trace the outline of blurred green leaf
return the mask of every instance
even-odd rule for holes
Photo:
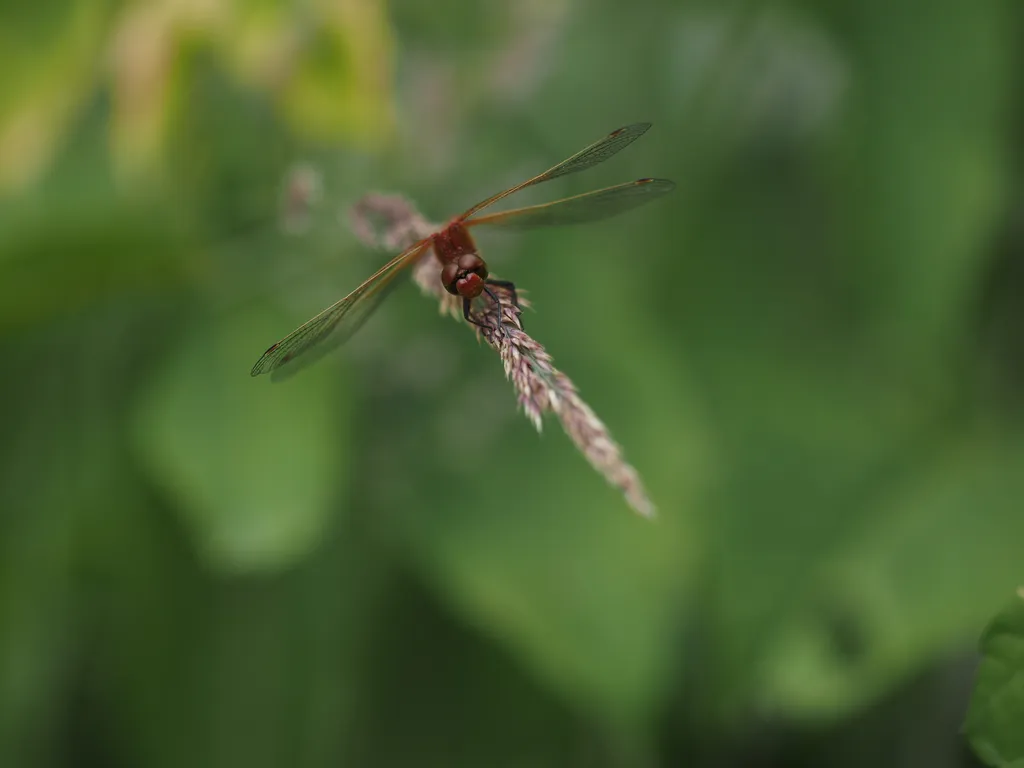
[[[176,247],[182,240],[165,219],[160,200],[130,199],[116,195],[93,175],[89,187],[77,187],[65,181],[7,208],[0,216],[5,235],[0,247],[0,327],[21,327],[71,315],[82,309],[91,309],[143,289],[160,295],[180,286],[196,264],[193,254]],[[66,169],[69,176],[82,168]]]
[[[857,68],[856,86],[842,123],[845,145],[835,178],[842,234],[859,302],[878,345],[905,364],[935,365],[957,346],[990,252],[985,247],[1006,189],[1008,160],[1002,122],[1012,96],[1012,18],[1012,3],[945,0],[940,13],[922,15],[913,5],[871,0],[847,4],[841,16]],[[950,57],[953,50],[975,51],[969,58]]]
[[[77,510],[67,496],[44,483],[34,483],[36,492],[26,491],[24,482],[7,476],[18,471],[36,482],[32,468],[33,461],[45,468],[48,457],[21,440],[22,456],[3,458],[12,473],[0,473],[0,657],[0,763],[7,765],[46,765],[61,749],[48,736],[60,721],[62,703],[75,650],[74,631],[77,620],[74,597],[72,521]],[[67,432],[55,431],[54,436],[71,437]]]
[[[0,765],[47,765],[63,752],[65,745],[51,736],[67,714],[87,611],[80,600],[81,582],[78,566],[96,510],[119,509],[125,502],[125,488],[130,482],[123,471],[117,436],[119,399],[112,378],[125,346],[118,334],[125,316],[109,311],[76,314],[72,322],[50,324],[0,342],[0,356],[15,374],[0,380],[0,421],[4,426],[0,449]]]
[[[695,543],[684,521],[669,516],[650,521],[640,518],[580,459],[575,472],[566,473],[556,456],[574,449],[551,423],[552,434],[540,442],[524,423],[516,439],[506,439],[500,454],[480,458],[489,471],[472,470],[451,481],[459,490],[458,499],[435,511],[430,520],[405,530],[429,580],[472,621],[505,645],[570,700],[599,714],[632,722],[647,716],[667,692],[667,683],[680,655],[683,612],[695,565]],[[533,456],[513,474],[501,468],[519,452]]]
[[[958,645],[967,644],[1007,586],[1021,582],[1024,568],[1014,554],[1024,534],[1024,521],[1019,514],[1019,500],[1024,497],[1024,446],[1020,439],[1002,437],[997,433],[966,438],[945,448],[933,462],[891,489],[886,496],[860,513],[860,533],[848,537],[825,563],[807,576],[815,588],[796,596],[803,604],[768,644],[764,660],[762,697],[766,703],[798,718],[831,719],[873,700]]]
[[[297,62],[295,75],[282,95],[286,114],[301,131],[319,139],[334,139],[342,132],[368,142],[381,143],[391,133],[394,118],[390,101],[383,98],[391,84],[390,38],[384,20],[374,12],[374,5],[366,4],[362,15],[351,19],[329,18],[312,30],[301,60]]]
[[[288,322],[275,322],[269,315],[257,312],[239,313],[193,333],[157,375],[141,401],[136,414],[136,443],[151,474],[176,502],[205,557],[216,567],[246,570],[283,568],[308,554],[322,536],[346,482],[347,393],[327,364],[277,387],[266,378],[250,379],[249,370],[261,351],[288,329]]]
[[[112,11],[112,3],[105,0],[84,3],[58,2],[34,5],[8,4],[4,9],[4,22],[0,29],[0,68],[5,74],[0,83],[0,188],[24,186],[35,178],[51,159],[73,123],[73,114],[87,98],[96,73],[93,64],[102,53],[103,39]]]
[[[197,561],[178,521],[141,497],[137,507],[105,515],[109,527],[93,532],[94,549],[90,567],[94,609],[90,636],[96,647],[87,673],[94,707],[103,712],[104,741],[116,764],[172,768],[186,764],[204,768],[239,765],[254,768],[286,765],[311,768],[342,764],[359,711],[361,661],[388,563],[380,554],[340,529],[326,537],[319,551],[289,571],[244,578],[216,576]]]
[[[814,599],[821,568],[835,557],[835,549],[863,527],[865,499],[876,492],[879,475],[902,463],[907,452],[915,449],[927,419],[925,397],[909,403],[908,393],[890,386],[853,360],[822,352],[815,358],[772,335],[743,359],[716,360],[713,395],[723,474],[705,509],[712,548],[709,558],[711,591],[707,623],[712,661],[705,670],[713,684],[711,709],[731,720],[762,695],[761,665],[775,635]]]
[[[345,764],[385,768],[415,765],[424,768],[475,768],[484,765],[500,768],[604,765],[595,734],[575,713],[521,667],[506,650],[452,615],[419,585],[407,579],[397,579],[381,605],[381,614],[374,628],[373,643],[363,661],[365,688],[361,690],[357,727],[353,729],[353,750]]]
[[[1024,765],[1024,591],[1020,591],[1016,599],[1001,612],[986,629],[981,642],[982,659],[978,672],[964,730],[977,754],[990,765],[1002,768],[1019,768]]]

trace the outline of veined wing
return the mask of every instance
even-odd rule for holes
[[[651,127],[651,123],[637,123],[616,130],[550,169],[522,183],[495,195],[470,208],[460,218],[465,219],[500,200],[524,188],[562,176],[584,170],[605,161],[640,137]]]
[[[272,373],[272,379],[276,381],[286,378],[319,359],[348,340],[362,325],[388,294],[395,278],[405,267],[413,263],[429,244],[429,240],[422,240],[390,261],[350,294],[325,310],[270,347],[252,368],[251,375],[256,376],[265,373]]]
[[[676,188],[674,182],[666,179],[645,178],[547,203],[489,214],[466,222],[466,226],[488,225],[520,229],[588,222],[608,218],[627,211],[661,197]]]

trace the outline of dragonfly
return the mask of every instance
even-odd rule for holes
[[[469,230],[477,227],[519,229],[583,223],[605,219],[625,212],[663,196],[674,189],[674,183],[668,179],[644,178],[541,204],[484,214],[484,210],[507,197],[526,188],[590,168],[609,159],[639,138],[651,127],[651,123],[637,123],[617,129],[546,171],[485,199],[452,219],[441,229],[415,243],[393,258],[352,292],[314,317],[268,348],[251,370],[252,377],[270,372],[274,380],[286,377],[344,343],[358,330],[389,293],[397,276],[416,263],[432,249],[440,268],[440,280],[446,291],[462,299],[463,315],[467,322],[480,326],[485,324],[474,319],[471,310],[474,301],[484,294],[498,306],[494,288],[505,290],[518,307],[518,300],[513,283],[491,277]]]

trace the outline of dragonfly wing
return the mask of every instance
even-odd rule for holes
[[[347,341],[363,324],[395,286],[394,279],[403,268],[413,263],[430,242],[421,241],[389,262],[350,294],[325,310],[270,347],[256,363],[251,372],[252,376],[272,372],[272,379],[278,381],[289,377]]]
[[[524,182],[487,199],[467,211],[461,218],[466,219],[479,211],[520,190],[558,177],[584,170],[605,161],[640,137],[651,127],[651,123],[636,123],[616,130],[605,137],[544,172]]]
[[[468,221],[466,226],[488,225],[519,229],[581,223],[599,220],[614,216],[650,202],[670,192],[676,187],[671,180],[646,178],[547,203],[490,214]]]
[[[529,181],[527,185],[532,185],[584,170],[605,161],[623,149],[641,136],[650,128],[652,124],[644,122],[630,125],[619,129]]]
[[[284,354],[270,369],[272,381],[279,382],[288,379],[313,364],[342,345],[358,331],[399,282],[390,278],[383,281],[377,289],[355,304],[341,316],[337,313],[316,325],[312,321],[295,332],[304,331],[297,338],[288,337],[280,343],[286,348],[291,344],[292,351]]]

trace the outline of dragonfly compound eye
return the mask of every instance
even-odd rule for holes
[[[486,279],[488,275],[485,263],[476,253],[465,253],[458,257],[457,262],[460,269],[466,272],[472,272],[478,274],[481,278]]]
[[[477,272],[472,272],[460,276],[456,283],[456,291],[458,295],[470,299],[475,298],[483,292],[485,284],[484,279]]]
[[[456,286],[456,282],[460,275],[460,270],[458,264],[453,261],[445,264],[442,270],[440,279],[446,291],[454,295],[459,295]]]

